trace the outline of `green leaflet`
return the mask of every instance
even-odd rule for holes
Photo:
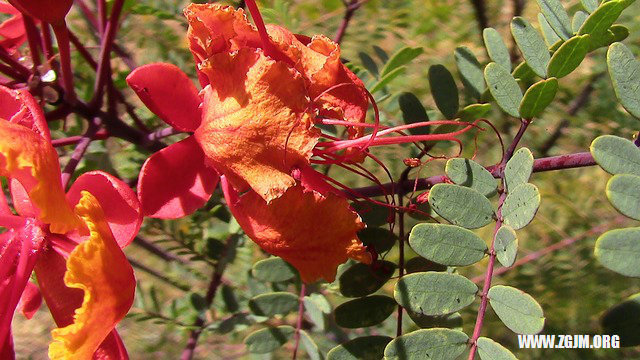
[[[267,259],[261,260],[255,263],[252,268],[252,275],[258,280],[270,282],[276,282],[285,281],[293,278],[297,275],[297,271],[294,268],[279,257],[272,257]]]
[[[502,206],[502,215],[505,224],[510,226],[515,230],[521,229],[531,222],[536,214],[540,204],[540,195],[536,186],[528,183],[519,185],[510,191],[509,192]]]
[[[621,213],[626,216],[636,220],[640,220],[640,176],[628,174],[618,174],[610,178],[607,184],[606,191],[607,197],[613,206]]]
[[[512,75],[503,67],[494,62],[492,62],[485,67],[484,75],[491,94],[499,106],[508,114],[514,117],[520,117],[518,108],[523,97],[521,89]]]
[[[402,115],[405,124],[410,124],[429,121],[429,119],[426,110],[418,98],[412,92],[402,92],[398,98],[398,101]],[[429,134],[429,126],[423,126],[407,129],[411,134],[418,135]]]
[[[640,176],[640,151],[632,141],[617,136],[609,135],[604,135],[596,138],[591,144],[590,151],[594,159],[602,169],[613,175],[618,174],[632,174]]]
[[[480,355],[481,360],[518,360],[510,351],[500,344],[489,338],[484,337],[480,337],[477,341],[478,354]]]
[[[405,47],[400,49],[395,53],[391,57],[382,69],[379,75],[384,78],[386,76],[412,61],[415,58],[423,53],[423,47],[417,47],[413,48],[411,47]]]
[[[521,184],[527,183],[533,170],[534,160],[532,153],[528,148],[521,148],[516,151],[512,157],[507,163],[504,172],[505,188],[507,193]]]
[[[339,286],[341,294],[346,297],[362,297],[374,293],[379,289],[390,279],[394,272],[396,267],[394,263],[387,261],[380,261],[373,265],[369,265],[361,263],[357,263],[352,266],[341,274],[339,278]]]
[[[394,297],[398,304],[411,311],[416,313],[433,316],[438,315],[445,315],[459,310],[471,304],[475,299],[478,288],[474,283],[461,275],[438,272],[421,272],[407,275],[399,279],[394,288]]]
[[[390,316],[396,308],[395,300],[387,296],[379,295],[372,295],[365,297],[359,298],[345,302],[335,308],[334,313],[336,322],[339,326],[347,328],[359,328],[372,326],[380,323]]]
[[[486,87],[482,67],[481,65],[471,50],[466,47],[462,46],[455,49],[454,54],[457,67],[462,81],[466,89],[474,99],[479,100]]]
[[[537,75],[543,78],[546,78],[546,69],[550,59],[548,48],[544,40],[540,34],[528,21],[521,17],[515,17],[511,23],[511,32],[526,62]]]
[[[531,119],[541,114],[544,110],[554,99],[558,88],[558,83],[557,78],[553,77],[546,80],[541,80],[527,89],[519,107],[519,111],[523,119]]]
[[[510,54],[502,38],[498,32],[493,28],[485,28],[483,31],[483,35],[484,43],[490,58],[496,63],[502,66],[506,69],[511,70],[511,65]]]
[[[611,270],[630,277],[640,277],[640,241],[637,240],[640,238],[640,228],[630,228],[610,230],[599,237],[595,246],[595,255],[602,265]]]
[[[559,0],[536,0],[540,8],[542,13],[550,25],[554,30],[563,40],[567,40],[572,36],[570,19],[566,11]]]
[[[503,266],[508,267],[512,266],[514,263],[517,255],[518,245],[518,241],[515,230],[507,225],[502,225],[496,233],[495,238],[494,247],[497,259]]]
[[[282,326],[264,328],[251,333],[245,338],[244,343],[247,345],[249,352],[256,354],[262,354],[272,352],[287,342],[296,330],[292,327],[287,325]]]
[[[620,342],[622,347],[627,347],[640,345],[640,294],[636,294],[631,296],[624,301],[608,309],[602,316],[600,321],[604,334],[615,334],[620,336]]]
[[[441,216],[456,225],[471,229],[479,228],[488,224],[493,218],[494,214],[492,206],[488,199],[476,190],[456,185],[446,184],[437,184],[429,191],[429,203],[433,209]]]
[[[378,360],[383,357],[385,347],[392,339],[391,337],[383,336],[366,336],[353,339],[347,342],[335,347],[328,352],[327,356],[327,360]]]
[[[572,19],[572,29],[573,33],[577,33],[588,17],[589,16],[586,12],[582,11],[577,11],[574,15]]]
[[[294,310],[298,307],[298,297],[294,294],[286,292],[272,292],[274,293],[269,293],[258,295],[249,300],[248,306],[255,315],[271,317],[275,315],[284,315]]]
[[[488,295],[491,306],[501,320],[509,329],[518,334],[535,334],[539,332],[543,329],[545,319],[541,308],[534,298],[520,290],[509,286],[496,285],[490,288]]]
[[[459,107],[459,97],[458,90],[452,75],[445,66],[439,64],[430,66],[428,73],[428,77],[432,95],[438,108],[447,119],[454,119]]]
[[[445,171],[450,180],[454,182],[455,184],[469,187],[476,190],[485,196],[490,197],[496,193],[497,181],[490,172],[481,165],[469,159],[459,158],[454,158],[447,161]]]
[[[553,55],[547,67],[547,74],[551,77],[561,78],[569,74],[578,67],[585,57],[589,50],[590,44],[590,39],[589,35],[573,37],[564,43],[563,43]]]
[[[546,19],[542,13],[538,13],[538,21],[540,25],[542,32],[543,36],[548,47],[552,47],[555,43],[563,41],[556,33],[551,27]]]
[[[455,359],[464,352],[467,347],[468,336],[463,332],[455,330],[435,328],[437,329],[422,329],[397,337],[388,344],[384,352],[384,360],[426,359],[439,360],[451,360]]]
[[[578,35],[589,34],[596,36],[603,34],[618,18],[624,9],[630,5],[633,1],[621,0],[623,1],[615,0],[604,3],[600,6],[592,13],[588,17],[581,26],[578,31]]]
[[[640,61],[636,60],[630,50],[623,43],[614,43],[609,48],[607,55],[607,62],[610,75],[616,95],[622,106],[633,116],[640,119]]]
[[[412,249],[421,256],[436,263],[451,266],[465,266],[473,264],[481,260],[485,255],[488,250],[485,242],[471,231],[457,226],[443,224],[423,223],[415,226],[411,231],[409,238],[409,243]]]

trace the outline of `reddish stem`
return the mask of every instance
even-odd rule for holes
[[[54,51],[52,43],[52,37],[51,30],[48,24],[44,23],[41,25],[42,39],[42,45],[46,62],[50,62],[54,54]]]
[[[73,136],[60,139],[55,139],[51,141],[52,147],[60,147],[70,145],[77,144],[83,140],[86,136]],[[93,140],[98,140],[107,139],[111,135],[105,130],[100,130],[93,136]]]
[[[38,68],[41,64],[40,53],[38,45],[40,41],[37,28],[32,18],[28,15],[24,14],[23,19],[24,27],[27,35],[27,39],[31,55],[33,66],[32,70],[34,74],[37,74]]]
[[[90,121],[89,127],[84,135],[78,140],[77,145],[73,152],[71,157],[65,167],[63,171],[61,176],[63,189],[66,189],[68,184],[75,169],[84,155],[90,144],[97,132],[100,126],[100,118],[95,118],[91,123]]]
[[[110,71],[110,54],[117,30],[120,16],[123,6],[125,0],[115,0],[112,9],[111,15],[107,23],[105,34],[102,39],[100,55],[98,64],[96,81],[94,87],[94,97],[91,104],[98,106],[102,104],[102,99],[105,89],[106,82],[109,77]]]
[[[70,42],[68,34],[68,29],[64,20],[59,23],[52,25],[57,40],[60,56],[62,78],[63,80],[63,87],[65,91],[65,99],[67,103],[73,105],[76,101],[76,96],[73,83],[73,76],[71,63]]]
[[[497,219],[489,252],[489,258],[483,288],[481,294],[481,303],[479,307],[473,334],[470,340],[471,346],[468,358],[470,360],[474,360],[477,349],[477,340],[482,329],[488,303],[488,293],[490,289],[496,259],[495,246],[495,241],[496,235],[503,222],[502,213],[502,207],[508,193],[504,187],[504,168],[507,162],[512,156],[518,144],[531,121],[523,118],[518,132],[514,138],[511,144],[505,153],[498,169],[501,181],[505,190],[501,193],[498,204],[497,213]]]
[[[304,300],[306,289],[305,283],[301,283],[301,287],[299,296],[298,301],[299,301],[298,314],[296,323],[296,327],[294,337],[294,347],[292,356],[292,360],[297,360],[297,352],[299,347],[300,337],[300,332],[302,327],[302,323],[304,315]]]

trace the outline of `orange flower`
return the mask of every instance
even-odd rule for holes
[[[136,196],[124,183],[105,173],[97,171],[81,175],[66,194],[62,186],[57,154],[51,145],[49,133],[43,113],[29,93],[0,87],[0,176],[7,177],[17,216],[12,213],[4,196],[0,196],[0,225],[8,230],[0,235],[0,354],[3,358],[14,358],[10,327],[14,311],[20,301],[25,315],[33,313],[41,292],[59,328],[53,331],[54,342],[49,349],[49,357],[59,359],[88,358],[95,354],[114,359],[127,359],[127,353],[114,327],[124,316],[132,304],[135,286],[133,271],[121,249],[132,241],[139,229],[142,220]],[[34,269],[37,276],[39,292],[27,285],[31,274]]]

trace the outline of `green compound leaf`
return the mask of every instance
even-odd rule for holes
[[[293,278],[297,275],[297,272],[294,268],[279,257],[272,257],[267,259],[261,260],[254,264],[251,271],[253,276],[254,277],[259,280],[269,282],[277,282],[289,280]]]
[[[534,159],[531,151],[527,148],[521,148],[516,151],[512,157],[507,163],[505,167],[504,173],[505,187],[507,192],[519,185],[527,183],[533,170]]]
[[[538,21],[542,30],[543,37],[544,37],[546,44],[550,47],[559,42],[563,41],[556,33],[551,27],[546,19],[542,13],[538,13]]]
[[[615,24],[608,29],[605,33],[599,36],[591,35],[590,40],[590,46],[589,51],[591,51],[604,47],[608,46],[615,42],[619,42],[625,40],[629,35],[629,29],[622,25]]]
[[[548,65],[547,72],[548,76],[553,77],[561,78],[569,74],[579,66],[585,57],[589,50],[590,44],[589,35],[579,36],[573,37],[561,45],[559,49],[554,53]]]
[[[624,9],[630,5],[633,1],[628,1],[610,1],[605,3],[600,6],[592,13],[589,16],[578,30],[578,35],[589,34],[597,36],[605,33],[609,28],[618,18]]]
[[[373,295],[366,297],[360,298],[348,301],[336,307],[334,311],[335,320],[338,325],[345,328],[359,328],[372,326],[381,323],[391,315],[396,308],[395,300],[387,296],[379,295]]]
[[[614,43],[609,48],[607,55],[607,62],[614,89],[617,97],[623,107],[634,117],[640,118],[640,61],[636,60],[630,50],[623,43]]]
[[[494,62],[492,62],[486,66],[484,73],[485,79],[491,94],[501,108],[508,114],[514,117],[520,117],[518,109],[523,96],[520,87],[512,75],[503,67]]]
[[[275,315],[284,315],[292,311],[298,307],[298,299],[296,295],[288,292],[272,292],[274,293],[261,294],[250,299],[248,305],[252,312],[257,315],[271,317]]]
[[[513,71],[512,76],[521,83],[526,83],[531,82],[535,79],[536,75],[527,64],[528,63],[524,62],[519,63]]]
[[[479,357],[480,355],[481,360],[517,360],[517,358],[507,349],[500,344],[489,338],[484,337],[480,337],[477,341],[477,346]]]
[[[581,0],[581,2],[584,8],[588,13],[592,13],[598,8],[600,0]]]
[[[455,330],[436,328],[438,329],[421,329],[398,337],[391,341],[386,347],[384,353],[384,360],[407,360],[411,359],[448,360],[454,360],[467,349],[468,336],[463,332]]]
[[[479,261],[485,256],[487,249],[485,242],[471,231],[454,225],[427,223],[415,225],[411,232],[409,238],[409,243],[412,249],[419,255],[436,263],[451,266],[465,266],[473,264]]]
[[[569,39],[572,35],[570,18],[559,0],[536,0],[540,8],[542,13],[550,25],[559,36],[564,40]]]
[[[548,48],[544,40],[540,34],[528,21],[521,17],[515,17],[511,23],[511,32],[526,62],[537,75],[543,78],[546,78],[546,69],[550,59]]]
[[[510,226],[516,230],[523,228],[532,221],[539,207],[541,198],[537,187],[532,184],[529,183],[525,184],[521,184],[508,193],[502,208],[502,215],[505,224]]]
[[[611,135],[604,135],[596,138],[591,144],[590,151],[595,160],[601,168],[611,174],[632,174],[640,176],[640,151],[632,141],[619,137]]]
[[[496,233],[494,247],[497,259],[503,266],[508,267],[512,266],[514,263],[517,255],[518,245],[518,241],[515,230],[507,225],[502,225]]]
[[[391,337],[383,336],[366,336],[353,339],[330,350],[327,355],[327,360],[380,360],[384,355],[384,350],[387,345],[392,339]]]
[[[378,69],[377,65],[373,59],[368,54],[363,52],[359,52],[358,55],[362,64],[367,70],[370,74],[374,76],[378,76]]]
[[[392,232],[387,229],[381,228],[371,227],[363,229],[358,232],[358,238],[362,241],[364,245],[368,246],[372,246],[379,255],[388,251],[393,247],[397,240],[397,236]]]
[[[470,229],[475,229],[487,225],[494,218],[494,212],[491,204],[488,199],[476,190],[457,185],[447,184],[437,184],[430,190],[428,200],[430,205],[438,214],[452,223]]]
[[[505,69],[510,70],[512,65],[511,64],[511,58],[508,50],[502,38],[498,32],[493,28],[485,28],[483,31],[483,35],[484,43],[490,58],[494,62],[504,67]]]
[[[611,270],[630,277],[640,277],[640,240],[640,228],[627,228],[625,229],[617,229],[609,231],[600,236],[596,242],[595,249],[595,255],[602,265]]]
[[[384,77],[389,74],[407,64],[417,57],[423,53],[423,47],[417,47],[414,48],[410,47],[405,47],[400,49],[395,53],[391,57],[385,65],[380,73],[381,77]]]
[[[287,342],[296,331],[293,327],[286,325],[275,327],[270,327],[258,330],[250,334],[245,338],[244,342],[247,346],[249,352],[256,354],[262,354],[272,352]]]
[[[457,312],[446,315],[438,316],[430,316],[413,312],[408,310],[407,313],[414,323],[421,328],[461,328],[463,324],[463,320],[461,314]]]
[[[351,205],[352,209],[356,211],[362,219],[363,222],[369,227],[375,227],[383,225],[386,225],[389,217],[389,210],[385,207],[365,202],[352,202]]]
[[[640,345],[640,294],[634,294],[622,302],[612,307],[605,312],[600,321],[604,334],[620,335],[621,347],[627,347]]]
[[[459,104],[459,97],[458,90],[452,75],[445,66],[438,64],[430,66],[428,73],[428,77],[433,98],[434,98],[436,105],[443,115],[448,119],[453,119],[458,112]]]
[[[398,100],[403,119],[406,124],[410,124],[429,121],[429,119],[426,110],[416,95],[410,92],[404,92],[399,95]],[[426,126],[407,129],[412,134],[419,135],[429,134],[429,127]]]
[[[556,78],[552,77],[546,80],[542,80],[529,87],[525,93],[519,108],[520,113],[522,118],[527,119],[531,119],[541,114],[544,110],[553,100],[558,89],[558,82]]]
[[[387,261],[379,261],[372,265],[357,263],[352,266],[340,275],[339,282],[339,286],[341,294],[346,297],[362,297],[374,293],[386,283],[394,273],[396,267],[394,263]]]
[[[619,174],[614,176],[607,182],[606,193],[607,197],[613,206],[621,213],[626,216],[636,220],[640,220],[640,176],[627,174]]]
[[[454,54],[457,67],[462,81],[466,89],[474,99],[479,100],[486,87],[482,67],[476,57],[471,50],[466,47],[462,46],[455,49]]]
[[[498,285],[492,287],[488,293],[490,304],[502,322],[512,331],[519,334],[535,334],[541,331],[543,328],[545,320],[542,309],[535,299],[526,293],[518,289],[507,286]]]
[[[394,291],[394,297],[398,303],[405,308],[415,313],[433,316],[440,315],[445,315],[459,310],[469,305],[474,301],[478,288],[474,283],[461,275],[437,272],[425,272],[423,273],[415,273],[407,275],[397,281]]]
[[[574,15],[572,19],[572,25],[571,25],[573,33],[577,33],[578,32],[580,28],[586,20],[588,17],[590,15],[583,11],[577,11]]]
[[[455,184],[469,187],[476,190],[485,196],[490,197],[496,193],[497,185],[497,181],[490,172],[481,165],[469,159],[459,158],[454,158],[447,161],[445,171],[447,175]]]
[[[457,116],[462,121],[468,122],[472,122],[480,118],[482,118],[491,111],[491,104],[485,103],[487,104],[472,104],[467,106],[460,111]]]
[[[319,350],[318,346],[309,334],[304,330],[300,330],[300,341],[310,358],[312,360],[322,360],[323,358],[322,352]]]
[[[406,71],[406,66],[402,66],[397,68],[382,76],[379,81],[375,83],[372,87],[370,91],[371,93],[375,93],[381,90],[393,80],[397,77],[405,73]]]

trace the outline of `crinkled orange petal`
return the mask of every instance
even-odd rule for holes
[[[262,248],[269,253],[279,256],[291,264],[299,271],[302,281],[310,283],[323,278],[329,282],[334,281],[338,265],[350,258],[367,263],[371,262],[371,256],[359,240],[356,234],[364,226],[357,214],[350,209],[346,200],[333,194],[329,194],[325,197],[314,191],[305,192],[300,185],[290,188],[285,194],[268,205],[258,196],[252,190],[238,198],[238,194],[223,181],[223,188],[227,202],[232,213],[247,235]]]
[[[39,210],[38,219],[45,223],[50,224],[50,231],[54,233],[62,233],[83,227],[81,220],[75,215],[71,206],[67,203],[61,182],[61,172],[59,167],[58,156],[56,152],[49,142],[29,128],[0,119],[0,148],[0,175],[17,179],[27,191],[32,204]]]
[[[77,246],[70,255],[67,261],[67,270],[64,280],[67,287],[83,289],[84,293],[83,305],[75,311],[73,324],[52,331],[53,342],[49,345],[49,358],[54,359],[90,359],[98,347],[121,319],[125,316],[133,302],[135,290],[135,280],[132,268],[122,251],[113,237],[102,209],[94,196],[85,191],[76,208],[78,215],[85,221],[90,232],[90,238]]]
[[[303,79],[293,70],[283,63],[270,60],[259,51],[241,48],[238,52],[217,54],[201,64],[201,69],[211,80],[211,84],[205,88],[205,94],[202,125],[195,132],[196,138],[203,150],[209,164],[228,178],[236,189],[244,189],[249,186],[268,202],[280,196],[296,182],[290,175],[292,168],[308,165],[312,150],[318,140],[318,132],[312,128],[313,121]]]

